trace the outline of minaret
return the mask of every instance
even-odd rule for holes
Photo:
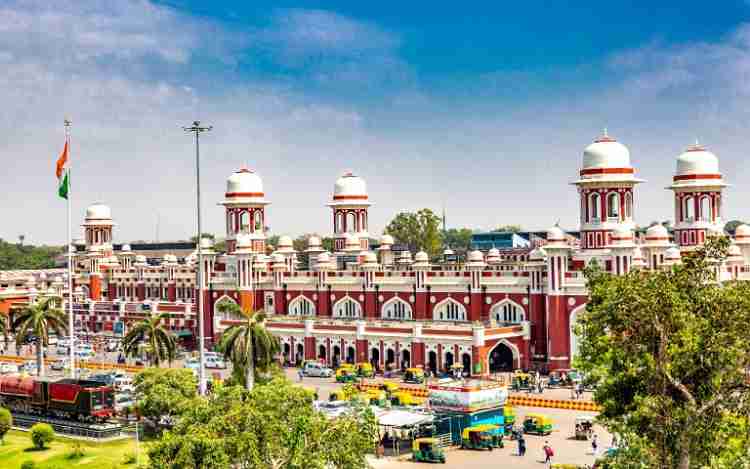
[[[604,249],[610,246],[613,231],[618,228],[634,229],[634,186],[643,181],[635,177],[635,171],[631,164],[629,149],[607,134],[605,128],[604,134],[598,138],[584,150],[582,165],[579,174],[579,179],[572,184],[577,185],[580,198],[581,249]]]
[[[265,243],[266,239],[265,232],[265,207],[270,204],[265,198],[262,179],[252,170],[243,168],[232,174],[227,180],[227,187],[224,200],[219,204],[225,206],[226,220],[226,236],[227,252],[234,252],[235,248],[237,235],[241,233],[250,234],[252,241],[252,250],[256,253],[265,253]]]
[[[336,180],[332,200],[327,204],[333,210],[334,251],[340,252],[345,250],[345,233],[356,237],[359,241],[361,250],[369,250],[368,215],[368,209],[371,204],[369,201],[366,184],[363,178],[348,172]]]
[[[674,232],[675,243],[683,250],[691,250],[704,243],[709,232],[722,230],[723,224],[721,215],[722,199],[722,191],[726,187],[719,169],[718,157],[697,143],[690,146],[677,158],[676,174],[673,178],[673,184],[667,188],[674,192],[675,219]]]

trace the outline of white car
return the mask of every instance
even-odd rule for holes
[[[0,364],[0,374],[4,374],[19,373],[19,367],[17,364],[13,363],[4,363]]]
[[[120,412],[127,407],[133,407],[136,402],[134,397],[131,392],[123,392],[121,393],[116,393],[115,396],[114,408],[116,412]]]
[[[114,380],[113,386],[117,392],[126,393],[134,392],[134,386],[131,378],[127,376],[117,376]]]
[[[222,369],[222,370],[227,368],[226,362],[221,357],[217,356],[209,356],[205,358],[205,367],[208,369]]]
[[[304,376],[317,377],[325,377],[325,378],[333,376],[333,370],[330,368],[320,363],[316,362],[306,362],[302,370]]]

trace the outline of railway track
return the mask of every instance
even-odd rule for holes
[[[76,422],[53,418],[17,413],[13,413],[13,427],[20,430],[26,430],[37,423],[46,423],[52,426],[55,432],[59,434],[77,437],[82,437],[94,439],[109,439],[119,437],[130,430],[130,428],[118,423],[92,424]]]

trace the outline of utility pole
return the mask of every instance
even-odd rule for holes
[[[201,214],[200,156],[199,145],[199,137],[202,132],[212,131],[212,126],[201,126],[201,122],[196,120],[190,127],[183,127],[183,131],[195,133],[196,167],[197,235],[198,273],[197,279],[198,287],[198,297],[197,301],[198,313],[198,336],[199,358],[199,391],[200,395],[205,395],[206,390],[205,381],[205,372],[204,333],[203,306],[204,268],[201,239],[202,235]]]

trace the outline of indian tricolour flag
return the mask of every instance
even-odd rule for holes
[[[63,151],[57,161],[56,166],[56,175],[58,179],[58,194],[61,198],[68,199],[69,186],[70,182],[69,177],[69,172],[67,164],[68,162],[68,142],[66,141]]]

